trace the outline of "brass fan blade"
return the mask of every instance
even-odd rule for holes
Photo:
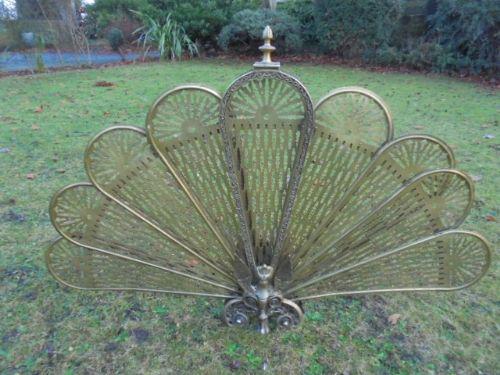
[[[221,117],[221,129],[226,143],[228,167],[240,220],[247,259],[254,269],[256,263],[276,266],[288,228],[291,212],[297,192],[302,168],[314,126],[312,102],[306,90],[295,78],[278,71],[254,71],[242,76],[231,85],[223,99]]]
[[[191,139],[198,136],[205,131],[213,130],[217,127],[220,108],[221,97],[217,92],[209,88],[193,85],[184,85],[175,88],[164,93],[155,101],[150,110],[146,121],[149,134],[157,145],[163,145],[172,141]]]
[[[284,295],[293,295],[295,300],[303,300],[338,295],[346,295],[392,291],[406,291],[433,290],[448,291],[468,287],[480,279],[486,273],[491,261],[491,250],[489,245],[483,237],[473,232],[454,230],[450,230],[418,240],[414,242],[385,252],[331,272],[322,274],[297,287],[290,288]]]
[[[330,130],[335,138],[339,139],[347,145],[354,146],[367,145],[363,147],[376,148],[393,139],[393,125],[391,116],[387,106],[382,99],[372,92],[366,89],[358,87],[343,87],[333,91],[321,99],[317,104],[315,108],[316,124]]]
[[[386,106],[380,98],[370,91],[360,88],[349,87],[336,90],[321,99],[315,108],[316,129],[309,148],[302,174],[301,184],[292,216],[287,242],[287,251],[296,258],[305,254],[310,248],[303,243],[314,231],[318,231],[335,204],[363,173],[369,165],[375,152],[385,143],[392,139],[393,133],[392,119]]]
[[[206,258],[203,251],[191,249],[165,230],[157,227],[140,217],[132,214],[115,201],[101,193],[92,184],[75,184],[61,190],[54,197],[51,203],[50,214],[53,225],[60,234],[75,244],[103,252],[130,257],[138,261],[143,261],[197,276],[213,283],[218,283],[230,289],[237,289],[230,275]]]
[[[332,224],[330,232],[331,236],[322,238],[323,242],[317,245],[319,250],[298,266],[295,276],[298,283],[303,282],[316,274],[333,268],[337,269],[357,262],[373,255],[379,254],[390,248],[394,248],[403,244],[414,241],[442,230],[454,228],[464,220],[470,209],[473,199],[473,188],[470,179],[462,173],[454,170],[438,170],[422,173],[396,192],[388,199],[375,208],[371,208],[367,202],[367,214],[354,224],[340,212],[338,216]]]
[[[47,268],[56,280],[69,287],[80,289],[103,290],[116,290],[154,292],[162,292],[178,294],[197,295],[224,298],[229,298],[233,295],[229,290],[210,284],[205,281],[201,282],[192,275],[185,275],[175,270],[170,270],[160,266],[137,261],[123,256],[119,256],[92,250],[75,244],[61,237],[46,250],[45,256]]]
[[[318,251],[318,244],[324,243],[323,238],[332,238],[332,223],[340,216],[344,217],[346,227],[352,222],[352,226],[371,210],[386,199],[395,191],[399,189],[410,179],[422,172],[438,169],[454,167],[455,162],[453,154],[447,145],[439,139],[423,135],[403,137],[388,143],[378,151],[370,162],[366,163],[367,158],[359,156],[367,152],[357,148],[349,151],[354,161],[346,166],[336,163],[331,166],[330,181],[325,174],[323,186],[315,188],[308,186],[309,191],[307,203],[302,206],[297,205],[296,216],[297,229],[291,234],[293,239],[290,249],[294,265],[305,259],[308,255]],[[321,173],[322,169],[318,168],[316,172]],[[329,160],[325,168],[331,165]],[[305,181],[314,179],[305,177]],[[295,232],[304,233],[298,236]]]
[[[241,239],[236,211],[227,172],[223,142],[218,124],[220,105],[220,96],[213,90],[198,86],[182,86],[167,92],[159,97],[149,111],[146,122],[149,141],[167,167],[217,238],[230,259],[235,258],[237,245]]]
[[[87,148],[85,156],[85,166],[89,177],[96,187],[109,197],[121,205],[139,219],[170,233],[182,243],[206,259],[215,264],[227,274],[231,274],[232,260],[227,254],[221,251],[220,244],[206,223],[193,206],[191,201],[179,187],[175,179],[151,149],[143,130],[129,127],[115,127],[104,131],[94,138]]]

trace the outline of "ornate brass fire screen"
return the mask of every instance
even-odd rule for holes
[[[97,135],[86,148],[84,162],[89,181],[64,187],[52,199],[49,210],[53,224],[61,236],[46,252],[47,268],[60,283],[79,289],[148,291],[225,298],[224,319],[229,326],[249,324],[251,316],[258,316],[260,332],[269,332],[269,318],[280,327],[296,326],[303,317],[301,301],[322,297],[393,291],[454,290],[470,286],[485,274],[490,262],[490,247],[480,234],[454,229],[464,221],[473,201],[472,180],[457,169],[451,149],[441,140],[422,134],[393,139],[393,126],[390,113],[381,99],[366,89],[351,87],[334,90],[314,105],[305,87],[294,77],[281,71],[279,64],[270,60],[272,32],[268,27],[264,30],[263,60],[254,65],[254,70],[237,78],[223,96],[206,87],[185,85],[162,94],[149,110],[145,129],[123,126],[109,128]]]

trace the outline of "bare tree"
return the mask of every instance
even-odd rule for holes
[[[274,11],[275,9],[276,11],[277,4],[277,0],[263,0],[263,5],[261,5],[265,8],[267,8]]]
[[[76,52],[86,57],[87,62],[90,63],[90,52],[88,42],[83,30],[79,25],[77,18],[77,5],[75,0],[17,0],[16,5],[19,20],[25,25],[24,28],[30,28],[42,35],[46,38],[53,47],[60,53],[60,48],[71,48]]]

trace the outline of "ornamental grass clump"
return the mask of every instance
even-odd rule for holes
[[[134,31],[134,34],[140,34],[136,42],[143,47],[146,56],[152,47],[156,48],[159,53],[161,59],[180,60],[186,51],[191,58],[198,54],[198,49],[195,43],[189,37],[186,33],[183,27],[178,24],[172,17],[170,13],[165,17],[161,17],[157,19],[138,11],[132,11],[142,20],[143,26]]]

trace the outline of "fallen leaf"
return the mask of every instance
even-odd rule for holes
[[[486,215],[485,217],[486,221],[491,222],[495,222],[497,221],[496,217],[495,217],[492,215]]]
[[[109,116],[110,114],[110,112],[106,111],[102,114],[105,116]]]
[[[41,105],[34,110],[35,113],[39,113],[43,112],[43,105]]]
[[[61,174],[66,172],[66,170],[64,169],[57,169],[56,171],[57,173],[61,173]]]
[[[388,317],[388,322],[392,324],[392,325],[396,325],[397,323],[401,318],[401,314],[393,314]]]
[[[109,87],[114,86],[114,83],[106,81],[97,81],[94,86],[99,87]]]
[[[36,174],[32,173],[30,173],[26,175],[26,178],[30,180],[34,180],[36,178]]]
[[[317,179],[313,181],[313,185],[318,186],[326,186],[326,183],[319,179]]]
[[[190,259],[189,258],[188,263],[187,261],[189,267],[193,267],[197,266],[200,262],[200,261],[194,258]]]
[[[32,131],[33,130],[36,131],[40,130],[40,126],[35,124],[31,126]]]

